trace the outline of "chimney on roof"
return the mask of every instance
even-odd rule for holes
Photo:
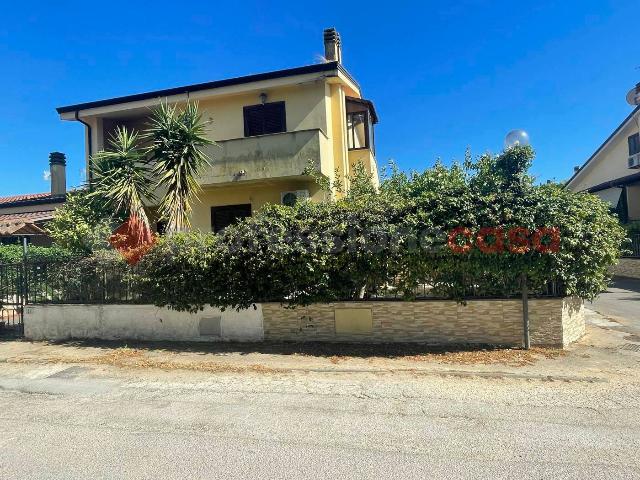
[[[49,156],[50,170],[51,192],[51,196],[62,196],[66,194],[66,157],[64,153],[58,152],[52,152]]]
[[[340,36],[335,28],[329,28],[324,30],[323,34],[324,42],[324,48],[325,52],[324,56],[326,60],[330,62],[335,61],[342,64],[341,41]]]

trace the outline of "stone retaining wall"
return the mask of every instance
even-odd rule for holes
[[[262,304],[265,340],[351,342],[419,342],[437,344],[458,344],[465,343],[507,345],[521,345],[523,336],[522,323],[522,302],[515,300],[473,300],[464,305],[451,301],[433,301],[403,302],[399,301],[347,302],[314,305],[292,309],[287,309],[276,303]],[[529,307],[531,344],[536,345],[567,345],[584,335],[584,314],[582,300],[573,298],[559,299],[530,299]],[[345,316],[354,315],[354,328],[340,331],[336,326],[336,312],[345,311]]]
[[[113,340],[190,341],[307,341],[379,343],[392,342],[416,342],[434,344],[465,344],[522,345],[522,303],[518,299],[505,300],[473,300],[464,305],[441,300],[408,302],[402,301],[348,302],[314,305],[292,309],[276,303],[258,304],[255,309],[222,311],[210,307],[196,314],[177,312],[146,305],[39,305],[26,307],[24,322],[26,338],[37,340],[61,340],[73,338],[88,338]],[[584,335],[583,301],[574,298],[554,299],[533,299],[529,301],[531,345],[566,345]]]

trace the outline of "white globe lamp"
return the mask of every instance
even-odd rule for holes
[[[506,135],[504,143],[505,149],[508,149],[517,146],[526,146],[530,145],[530,141],[528,133],[523,130],[517,129],[511,131]]]

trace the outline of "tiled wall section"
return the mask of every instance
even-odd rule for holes
[[[581,299],[573,297],[575,298],[566,298],[563,302],[562,322],[563,328],[563,345],[567,345],[581,338],[585,333],[584,309],[584,305]]]
[[[520,300],[475,300],[462,305],[452,301],[390,302],[381,301],[371,302],[351,302],[313,305],[294,309],[285,308],[275,302],[262,304],[264,319],[264,340],[357,342],[421,342],[439,344],[453,344],[474,343],[504,345],[520,345],[522,341],[522,305]],[[584,320],[582,302],[578,299],[531,299],[529,303],[531,340],[533,345],[565,345],[584,334]],[[338,308],[355,308],[372,308],[373,327],[371,333],[361,334],[335,334],[334,310]]]

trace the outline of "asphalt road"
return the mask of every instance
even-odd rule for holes
[[[607,291],[602,294],[591,304],[587,303],[587,307],[592,309],[604,315],[615,318],[622,321],[625,326],[636,335],[640,335],[640,280],[624,278],[618,278],[614,279]]]
[[[81,479],[346,478],[490,478],[557,479],[640,478],[640,375],[637,368],[640,351],[619,348],[619,344],[640,343],[640,281],[619,280],[590,307],[621,322],[603,322],[564,362],[573,366],[569,376],[539,375],[509,375],[463,376],[433,371],[429,374],[403,373],[335,373],[319,372],[276,374],[216,374],[188,371],[130,370],[91,364],[75,366],[45,363],[0,363],[0,479]]]
[[[640,384],[577,380],[452,377],[442,375],[388,374],[204,374],[196,372],[125,372],[101,366],[19,365],[5,363],[0,370],[0,477],[4,479],[78,479],[121,478],[125,479],[244,478],[591,478],[640,478]]]

